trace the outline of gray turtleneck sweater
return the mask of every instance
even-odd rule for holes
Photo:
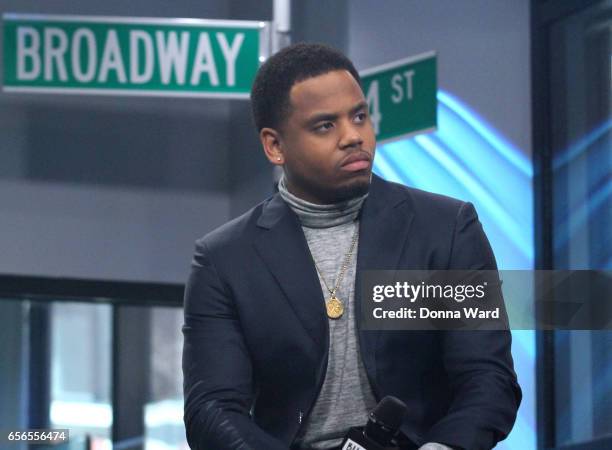
[[[344,314],[338,319],[329,319],[330,342],[326,375],[322,388],[304,427],[300,447],[304,449],[327,449],[339,446],[349,427],[365,425],[369,412],[377,405],[363,365],[359,350],[355,318],[354,290],[358,242],[353,251],[353,255],[338,289],[337,296],[344,304]],[[333,289],[352,241],[353,234],[359,225],[358,214],[367,195],[336,204],[320,205],[311,203],[289,193],[283,176],[279,182],[279,192],[283,199],[298,216],[312,256],[320,272],[319,279],[325,300],[330,296],[325,284]],[[443,444],[427,443],[418,450],[453,450]]]
[[[355,320],[354,293],[357,247],[356,243],[352,258],[342,279],[336,295],[344,304],[344,314],[338,319],[329,319],[330,340],[327,371],[324,382],[318,397],[305,425],[302,440],[302,448],[328,449],[340,445],[342,439],[350,427],[364,425],[370,412],[376,404],[359,352]],[[321,276],[322,275],[330,289],[334,288],[341,268],[352,242],[354,232],[358,229],[358,214],[366,195],[340,204],[320,205],[307,202],[293,195],[288,191],[283,177],[279,183],[279,193],[297,215],[301,223],[312,257],[321,273],[319,276],[324,298],[328,299],[330,295]]]

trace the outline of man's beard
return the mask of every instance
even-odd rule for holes
[[[370,186],[370,178],[365,180],[356,180],[352,183],[338,187],[337,189],[330,193],[330,203],[339,203],[347,201],[356,198],[361,197],[368,193]]]
[[[343,184],[331,188],[328,186],[323,186],[317,183],[313,183],[313,180],[301,177],[296,177],[298,181],[296,184],[302,188],[300,189],[318,200],[314,203],[327,204],[333,204],[346,202],[352,199],[363,196],[368,193],[370,187],[372,176],[371,171],[367,177],[363,176],[349,180]],[[292,191],[291,187],[292,183],[287,182],[287,187],[293,195],[301,196]],[[287,177],[286,171],[284,176]]]
[[[371,173],[368,178],[362,177],[356,179],[350,180],[350,182],[336,186],[332,190],[328,187],[324,188],[317,186],[311,185],[311,192],[315,193],[317,198],[318,198],[325,204],[334,204],[346,202],[352,199],[363,196],[369,192],[371,177]]]

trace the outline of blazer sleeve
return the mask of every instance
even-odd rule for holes
[[[188,443],[193,450],[227,450],[232,449],[247,450],[288,450],[286,445],[266,433],[251,420],[250,411],[253,401],[252,366],[234,303],[227,287],[222,282],[210,258],[209,252],[203,241],[198,241],[184,297],[184,325],[182,329],[184,336],[183,358],[184,392],[184,418]]]
[[[444,443],[455,448],[474,450],[490,449],[507,436],[514,424],[522,396],[513,367],[511,352],[511,333],[507,330],[477,330],[475,331],[445,331],[442,337],[443,360],[453,394],[453,400],[446,416],[431,428],[425,438],[427,441]],[[464,203],[459,210],[456,220],[452,246],[448,268],[452,270],[498,270],[491,247],[479,221],[472,203]]]

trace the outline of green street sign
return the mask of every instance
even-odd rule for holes
[[[379,66],[359,72],[370,109],[371,119],[379,142],[392,140],[418,133],[436,129],[437,123],[437,69],[435,52],[430,52]]]
[[[237,98],[248,99],[251,86],[260,63],[269,56],[270,29],[269,22],[190,19],[172,19],[112,17],[3,14],[3,91],[11,92],[80,93],[92,94]]]

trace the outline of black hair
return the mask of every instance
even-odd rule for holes
[[[314,43],[299,43],[287,47],[270,57],[258,70],[251,91],[251,102],[253,118],[258,131],[265,127],[279,129],[289,112],[290,103],[289,94],[292,87],[295,83],[336,70],[347,70],[361,86],[360,77],[352,62],[341,52],[324,44]]]

